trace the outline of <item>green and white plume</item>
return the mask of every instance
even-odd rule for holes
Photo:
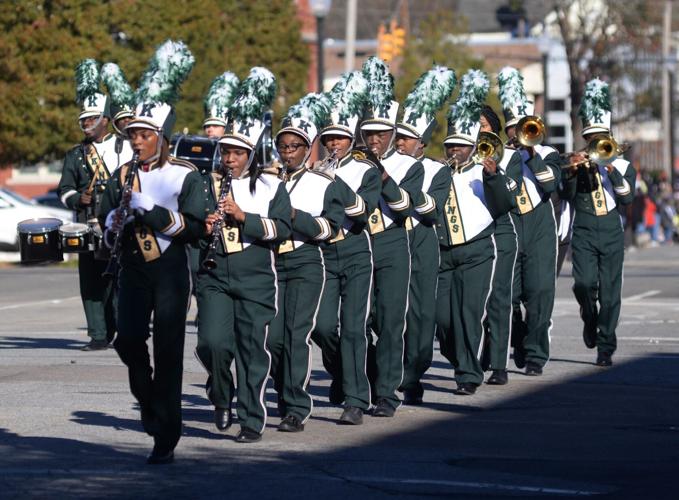
[[[332,105],[332,110],[340,119],[347,119],[354,116],[361,116],[368,98],[368,91],[369,87],[368,82],[360,71],[351,71],[353,72],[344,73],[329,93],[329,97]]]
[[[500,70],[497,77],[499,90],[499,97],[503,109],[514,109],[527,103],[527,97],[524,90],[523,77],[517,69],[512,67],[506,66]]]
[[[434,66],[433,68],[422,75],[417,80],[413,89],[406,98],[404,104],[407,112],[413,112],[418,116],[424,115],[429,121],[433,120],[437,112],[440,108],[451,95],[457,82],[455,72],[451,69],[441,66]]]
[[[448,115],[448,122],[454,121],[459,122],[475,122],[479,121],[481,109],[486,99],[490,86],[489,80],[486,74],[480,70],[471,69],[461,78],[459,95],[456,102],[450,109]]]
[[[99,92],[100,74],[98,63],[93,59],[84,59],[77,65],[75,70],[76,90],[76,102],[83,103],[89,97]]]
[[[303,97],[300,101],[289,109],[287,116],[292,119],[299,118],[314,125],[319,131],[328,121],[330,116],[331,102],[329,98],[326,94],[318,93],[309,93]]]
[[[215,78],[212,82],[204,101],[205,117],[224,118],[227,114],[231,105],[236,97],[240,81],[234,73],[227,71]]]
[[[166,40],[156,51],[143,76],[135,97],[137,102],[173,104],[178,100],[180,86],[188,76],[195,62],[195,58],[183,41]]]
[[[231,110],[232,116],[240,121],[256,120],[260,120],[263,114],[271,105],[275,96],[276,90],[276,81],[274,76],[268,69],[261,67],[253,67],[248,76],[240,85],[236,99]]]
[[[129,108],[133,106],[134,102],[134,93],[125,76],[120,67],[114,63],[107,63],[102,66],[101,73],[101,78],[107,88],[113,105],[118,108]]]
[[[394,99],[394,79],[388,69],[386,63],[376,56],[370,56],[363,65],[362,70],[363,75],[368,83],[368,102],[373,109],[378,109],[386,106],[388,107]]]
[[[590,123],[600,120],[604,111],[611,112],[610,93],[608,84],[597,78],[587,81],[584,91],[583,98],[579,111],[579,116],[583,119]]]

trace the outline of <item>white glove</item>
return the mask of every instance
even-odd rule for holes
[[[106,218],[105,225],[107,229],[106,230],[112,229],[113,224],[114,222],[114,218],[117,212],[117,209],[112,209],[109,213]],[[123,225],[125,225],[133,221],[134,221],[134,216],[129,214]]]
[[[148,211],[152,210],[155,205],[154,200],[149,196],[143,193],[134,191],[131,193],[130,204],[130,208],[134,210],[139,210]]]

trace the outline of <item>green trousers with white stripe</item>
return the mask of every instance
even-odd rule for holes
[[[373,236],[374,296],[370,326],[377,337],[375,349],[375,366],[367,368],[369,374],[375,369],[375,398],[385,398],[394,409],[400,405],[400,399],[396,393],[402,382],[403,370],[405,316],[407,311],[410,270],[410,258],[408,236],[404,227],[394,227]]]
[[[217,267],[213,270],[199,269],[197,293],[200,320],[196,353],[209,375],[206,387],[208,397],[214,406],[220,408],[230,408],[233,397],[234,386],[230,368],[235,357],[237,380],[238,416],[242,427],[246,427],[261,433],[266,423],[266,410],[263,395],[270,368],[270,356],[266,346],[268,325],[275,315],[276,284],[271,252],[267,246],[252,245],[241,252],[231,254],[217,253]],[[204,248],[201,253],[201,263],[205,256]]]
[[[551,320],[554,303],[556,276],[557,237],[552,205],[548,200],[524,215],[511,214],[518,237],[518,251],[514,273],[513,298],[513,306],[516,311],[522,303],[526,311],[525,318],[525,330],[517,324],[512,326],[518,330],[527,332],[522,343],[526,353],[526,362],[531,362],[543,367],[549,359],[549,334],[552,324]],[[515,321],[520,321],[519,316],[514,314]],[[521,338],[514,341],[520,342]]]
[[[624,245],[624,235],[618,210],[614,209],[608,215],[598,217],[589,213],[577,212],[574,219],[572,241],[573,275],[574,279],[573,292],[581,308],[581,314],[584,321],[597,324],[598,332],[596,342],[598,351],[612,354],[617,348],[616,330],[620,312],[623,275]]]
[[[435,333],[436,295],[439,261],[439,248],[437,235],[433,227],[418,224],[411,232],[411,272],[408,310],[406,318],[404,373],[403,381],[400,387],[404,390],[421,390],[421,378],[431,365],[433,356],[433,345]]]
[[[115,292],[112,280],[103,278],[102,274],[106,268],[107,261],[94,259],[94,252],[86,252],[78,254],[78,261],[80,292],[87,323],[87,335],[94,340],[112,340],[116,330],[115,309]]]
[[[281,418],[292,415],[305,422],[312,413],[312,399],[307,390],[311,367],[311,335],[313,331],[324,284],[324,267],[320,248],[312,244],[306,244],[291,252],[278,255],[276,261],[278,288],[278,312],[270,325],[267,344],[271,357],[271,373],[279,400],[279,407],[282,413]]]
[[[491,294],[487,306],[487,315],[484,326],[487,337],[485,343],[489,353],[484,353],[488,360],[488,368],[492,370],[502,370],[507,368],[508,354],[511,326],[512,304],[512,282],[517,251],[517,237],[509,214],[505,214],[496,220],[495,240],[497,253]]]
[[[490,290],[494,264],[495,246],[491,235],[470,242],[452,247],[441,247],[441,258],[438,287],[436,318],[437,326],[437,336],[439,340],[441,354],[449,360],[455,369],[455,378],[457,383],[472,383],[480,386],[484,378],[480,360],[483,327],[482,323]]]
[[[366,371],[367,344],[366,333],[366,325],[370,299],[372,280],[372,256],[369,237],[365,231],[323,248],[326,274],[326,282],[312,339],[321,347],[324,366],[334,380],[341,380],[346,404],[366,410],[370,405],[370,387]]]

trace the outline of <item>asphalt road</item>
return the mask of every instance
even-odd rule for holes
[[[363,427],[336,426],[341,410],[327,402],[328,381],[316,352],[311,382],[315,411],[303,434],[278,433],[274,394],[268,389],[270,419],[262,442],[247,446],[233,442],[236,426],[223,435],[212,426],[212,411],[201,388],[206,376],[192,354],[196,339],[195,327],[187,326],[184,387],[184,432],[172,466],[152,467],[144,463],[153,442],[140,428],[138,409],[128,390],[126,372],[113,350],[88,354],[79,350],[86,340],[76,270],[46,267],[0,269],[0,498],[52,497],[305,498],[530,498],[677,498],[675,484],[679,461],[679,246],[638,251],[627,255],[619,345],[612,369],[594,367],[595,352],[584,348],[577,305],[572,297],[570,269],[559,279],[552,335],[552,358],[541,378],[529,378],[514,370],[506,387],[483,386],[473,397],[453,396],[452,369],[438,353],[425,381],[425,405],[401,408],[392,420],[366,416]]]

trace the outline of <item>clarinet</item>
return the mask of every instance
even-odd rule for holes
[[[124,225],[130,212],[129,199],[130,201],[134,179],[137,174],[140,162],[139,157],[139,151],[135,150],[132,158],[130,167],[123,188],[123,192],[120,204],[116,211],[116,216],[120,221],[120,226],[114,234],[114,241],[112,246],[109,260],[106,268],[102,275],[105,278],[112,278],[116,275],[119,264],[122,246]]]
[[[211,238],[206,257],[201,264],[204,269],[209,270],[213,270],[217,267],[216,252],[221,239],[221,231],[224,226],[226,214],[222,211],[221,206],[231,191],[231,187],[233,175],[231,168],[226,168],[226,174],[222,181],[220,193],[216,208],[218,219],[212,224]]]

